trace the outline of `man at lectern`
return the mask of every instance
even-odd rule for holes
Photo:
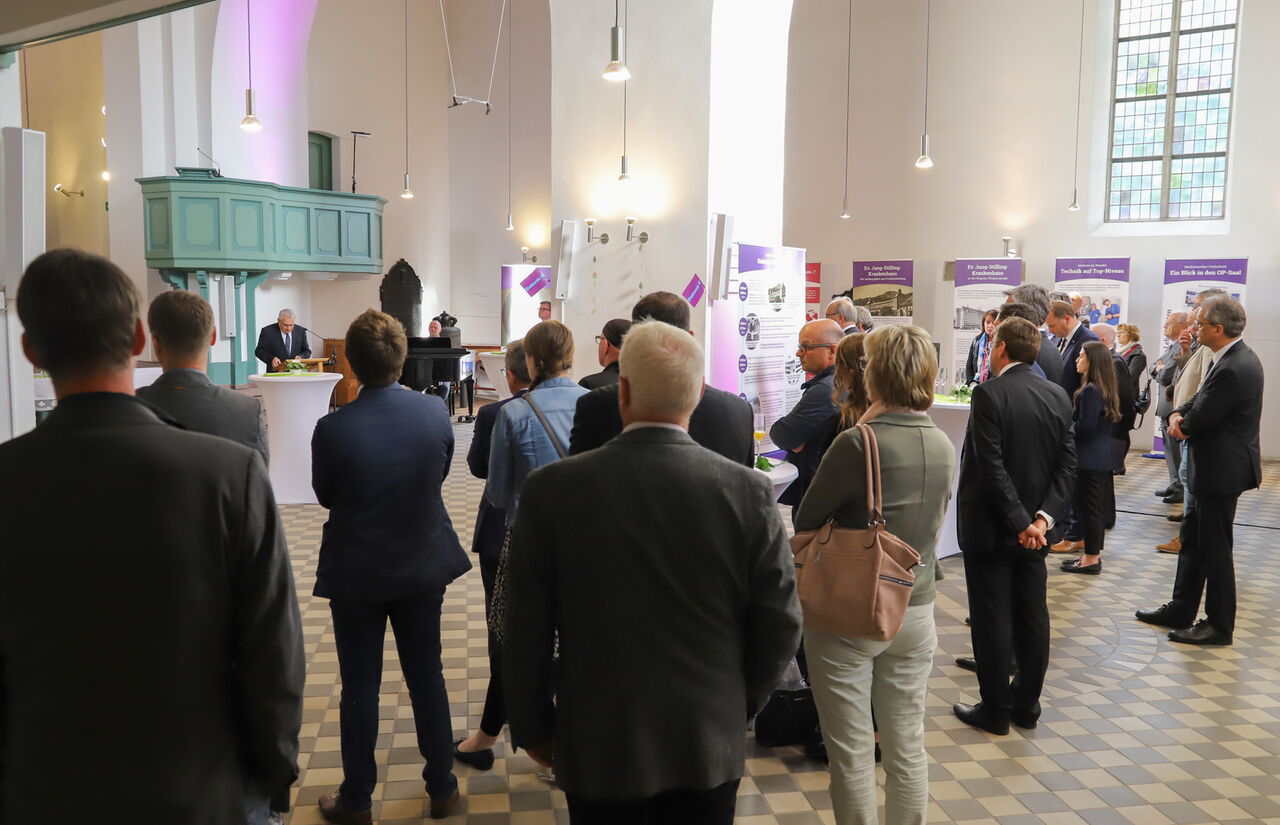
[[[312,353],[307,341],[305,328],[296,325],[296,316],[293,310],[286,308],[279,312],[277,323],[266,326],[261,330],[258,344],[255,350],[256,357],[268,366],[268,371],[279,371],[286,360],[310,358]]]

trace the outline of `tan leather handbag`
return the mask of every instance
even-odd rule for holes
[[[866,465],[867,510],[869,522],[865,528],[841,528],[831,519],[820,528],[796,534],[791,540],[797,579],[797,586],[806,628],[843,637],[885,641],[893,639],[901,629],[915,578],[914,568],[920,563],[920,555],[910,546],[884,528],[878,446],[874,432],[870,426],[863,424],[856,427],[862,435]]]

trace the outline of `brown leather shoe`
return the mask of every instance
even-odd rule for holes
[[[1179,554],[1182,548],[1180,536],[1176,536],[1168,542],[1164,544],[1157,545],[1156,550],[1161,553],[1174,554]]]
[[[1067,554],[1084,551],[1084,541],[1076,541],[1064,540],[1050,546],[1049,552],[1057,554]]]
[[[370,825],[372,818],[371,810],[357,811],[343,807],[339,794],[335,793],[322,795],[318,801],[318,806],[322,816],[326,821],[340,825]]]
[[[456,790],[451,796],[443,799],[430,798],[428,815],[432,819],[444,819],[459,811],[461,804],[461,798],[460,791]]]

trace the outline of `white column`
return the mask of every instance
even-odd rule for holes
[[[28,263],[45,249],[45,158],[43,133],[7,126],[0,130],[0,290],[3,294],[3,308],[0,312],[0,442],[19,435],[34,427],[34,393],[33,368],[21,350],[21,328],[16,309],[17,286]]]

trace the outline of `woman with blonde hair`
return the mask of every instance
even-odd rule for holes
[[[874,698],[885,772],[885,821],[894,825],[924,825],[928,807],[928,760],[924,748],[925,701],[936,641],[933,611],[937,576],[936,541],[947,507],[956,460],[954,446],[926,413],[932,403],[938,361],[928,332],[916,326],[883,326],[865,336],[865,387],[869,405],[856,422],[872,427],[878,443],[885,528],[912,546],[921,556],[902,629],[892,641],[871,641],[806,630],[805,649],[828,756],[835,820],[841,825],[877,822],[875,738],[871,707]],[[815,529],[832,519],[843,528],[864,528],[868,522],[864,447],[860,430],[855,427],[838,434],[828,450],[795,518],[796,532]]]
[[[1136,325],[1128,323],[1118,324],[1116,331],[1116,350],[1128,369],[1134,388],[1134,395],[1135,399],[1140,393],[1140,388],[1139,384],[1141,376],[1145,374],[1148,360],[1140,342],[1140,334],[1139,329]]]

